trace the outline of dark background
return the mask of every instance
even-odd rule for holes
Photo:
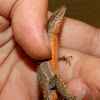
[[[99,28],[100,28],[100,0],[48,0],[49,2],[49,9],[50,11],[54,11],[61,6],[65,5],[67,7],[66,14],[65,16],[79,20],[91,25],[96,27]]]

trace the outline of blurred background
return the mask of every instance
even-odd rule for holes
[[[100,0],[48,0],[49,2],[49,10],[53,12],[54,11],[61,6],[65,5],[67,7],[66,14],[65,16],[68,17],[76,19],[84,22],[91,25],[96,27],[99,28],[100,28]]]

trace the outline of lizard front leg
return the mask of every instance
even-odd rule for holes
[[[70,61],[70,57],[72,60],[72,56],[66,56],[68,57],[59,55],[58,58],[58,60],[64,60],[67,64],[68,62],[70,66],[71,65]]]

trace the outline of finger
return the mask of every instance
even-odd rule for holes
[[[11,41],[12,35],[10,24],[9,18],[10,16],[10,12],[13,6],[16,1],[16,0],[11,1],[9,0],[0,0],[0,47],[7,43],[10,39]]]
[[[97,56],[99,56],[100,58],[100,52],[99,54],[100,50],[99,41],[100,34],[100,30],[93,27],[89,25],[79,21],[73,19],[67,18],[66,17],[63,25],[62,31],[60,35],[60,45],[61,47],[65,47],[76,50],[81,51],[85,53],[91,54]]]
[[[43,58],[41,59],[45,58],[45,59],[49,57],[50,55],[49,56],[49,51],[46,45],[45,41],[46,31],[45,29],[47,20],[46,18],[47,8],[47,0],[36,0],[38,1],[34,0],[25,0],[23,1],[18,1],[18,2],[15,6],[12,11],[11,17],[12,21],[12,27],[15,39],[22,48],[31,56],[36,59]]]
[[[92,84],[88,84],[84,82],[81,78],[76,78],[74,79],[69,82],[68,81],[67,87],[68,91],[74,94],[78,99],[79,100],[94,100],[95,97],[95,100],[99,100],[100,98],[99,94],[100,94],[97,88],[95,88]]]
[[[99,86],[100,80],[100,59],[95,57],[84,54],[73,50],[71,50],[60,48],[60,55],[68,57],[66,56],[72,56],[72,60],[70,60],[71,66],[64,61],[59,61],[59,73],[63,79],[65,83],[66,82],[67,82],[71,80],[76,77],[80,77],[81,78],[86,82],[93,84],[99,91],[100,89],[100,84]]]
[[[9,19],[10,18],[10,14],[12,9],[14,5],[17,1],[18,0],[11,0],[13,1],[7,0],[0,0],[0,15],[1,15],[6,18]]]
[[[10,39],[11,41],[12,36],[13,38],[12,31],[10,26],[10,22],[6,19],[4,17],[0,16],[0,47],[7,43]]]

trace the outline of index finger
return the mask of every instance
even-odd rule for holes
[[[87,24],[74,19],[69,18],[65,18],[61,33],[59,37],[60,46],[66,48],[68,48],[80,51],[86,53],[96,56],[100,57],[100,44],[99,46],[100,42],[99,40],[100,36],[100,29],[98,29]]]

